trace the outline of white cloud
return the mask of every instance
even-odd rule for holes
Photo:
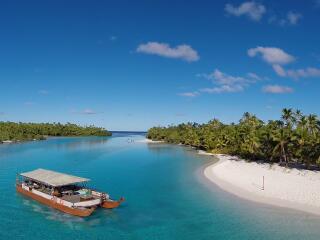
[[[201,92],[210,93],[231,93],[240,92],[244,90],[244,87],[240,85],[224,85],[220,86],[211,88],[206,88],[200,89]]]
[[[292,25],[296,25],[298,22],[302,17],[303,16],[299,13],[294,12],[290,11],[289,11],[287,14],[287,19],[288,23]]]
[[[229,75],[220,71],[219,69],[215,69],[212,73],[208,74],[204,74],[198,75],[206,78],[212,81],[213,81],[213,83],[220,85],[229,85],[238,84],[245,85],[255,80],[250,80],[246,78],[242,77],[235,76]]]
[[[86,109],[84,110],[80,113],[85,114],[91,115],[92,114],[96,114],[98,113],[91,109]]]
[[[273,65],[273,68],[274,70],[279,76],[284,77],[289,77],[294,79],[305,78],[320,77],[320,69],[316,68],[309,67],[305,69],[295,69],[285,70],[282,66],[278,65]]]
[[[287,70],[287,76],[291,77],[292,78],[298,79],[299,78],[305,78],[316,77],[320,77],[320,69],[316,68],[314,68],[308,67],[310,68],[303,69],[299,69],[295,70],[291,69],[292,70]]]
[[[296,79],[301,78],[303,78],[320,77],[320,69],[318,68],[310,67],[303,69],[292,69],[288,70],[284,69],[283,65],[288,64],[294,61],[295,61],[295,57],[287,53],[283,50],[279,48],[271,47],[255,47],[257,48],[252,48],[248,50],[248,54],[250,57],[254,57],[260,54],[263,60],[268,63],[272,65],[273,69],[276,73],[278,75],[282,77],[288,77]]]
[[[237,76],[233,76],[222,72],[218,69],[216,69],[210,74],[204,74],[198,75],[204,77],[207,79],[211,80],[215,86],[211,88],[203,88],[199,90],[200,92],[211,93],[231,93],[238,92],[242,91],[251,84],[255,83],[258,79],[256,78],[259,78],[256,74],[250,73],[247,74],[251,77],[249,78],[241,77]]]
[[[251,57],[254,57],[258,55],[261,55],[262,59],[266,62],[270,64],[275,64],[282,65],[290,63],[294,61],[295,61],[295,57],[287,53],[283,50],[279,48],[271,47],[265,47],[257,46],[259,47],[249,49],[248,51],[248,55]]]
[[[269,23],[273,23],[277,24],[281,26],[285,26],[292,25],[290,26],[297,25],[298,23],[302,18],[303,17],[301,13],[290,11],[286,14],[286,16],[282,18],[279,18],[275,15],[274,15],[269,18]]]
[[[175,47],[170,47],[170,45],[166,43],[151,42],[147,42],[149,43],[139,45],[136,50],[139,53],[143,53],[161,56],[163,57],[181,59],[189,62],[198,61],[200,58],[196,50],[195,50],[190,46],[185,44],[179,45]]]
[[[248,1],[250,2],[245,2],[238,6],[239,7],[234,6],[231,4],[226,4],[225,6],[225,10],[228,14],[233,15],[238,17],[243,15],[249,17],[251,20],[258,21],[262,18],[263,14],[265,14],[266,10],[265,6],[254,1]]]
[[[292,93],[293,91],[294,90],[290,87],[277,85],[266,85],[268,86],[264,86],[262,89],[263,92],[277,94]]]
[[[94,115],[100,113],[93,110],[88,108],[89,109],[85,109],[81,111],[77,111],[73,110],[70,112],[77,114],[90,115]]]
[[[226,93],[234,93],[243,91],[252,84],[256,83],[258,81],[262,81],[266,79],[265,77],[261,77],[256,74],[252,72],[247,73],[245,77],[237,76],[233,76],[223,72],[216,68],[212,73],[207,74],[203,73],[200,74],[196,74],[196,77],[203,78],[209,80],[213,83],[213,87],[202,88],[197,91],[193,92],[187,92],[178,94],[178,95],[188,97],[194,97],[199,95],[203,93],[215,94]]]
[[[250,78],[258,81],[262,80],[262,78],[256,74],[251,72],[250,72],[246,75]]]
[[[275,64],[272,66],[274,70],[279,76],[284,77],[287,75],[287,74],[284,68],[281,66],[277,64]]]
[[[180,96],[187,97],[195,97],[199,95],[200,94],[196,91],[194,92],[186,92],[177,94]]]
[[[245,84],[247,80],[245,78],[241,77],[235,77],[224,73],[217,69],[216,68],[212,75],[214,82],[220,85],[228,85],[241,84]]]

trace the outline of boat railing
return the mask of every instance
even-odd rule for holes
[[[88,202],[92,201],[97,202],[95,201],[99,199],[102,202],[109,199],[110,198],[108,194],[106,193],[90,187],[81,187],[77,190],[59,191],[59,194],[54,194],[54,189],[48,187],[44,185],[31,181],[24,179],[20,179],[18,174],[16,180],[16,184],[18,185],[25,186],[30,191],[34,189],[35,190],[42,193],[55,197],[57,197],[64,200],[64,201],[73,203],[78,202],[78,201],[70,201],[72,200],[66,196],[68,196],[72,197],[73,196],[77,196],[79,197],[79,202]],[[81,190],[87,193],[81,193]]]

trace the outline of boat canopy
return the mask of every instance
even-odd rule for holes
[[[86,182],[90,181],[90,179],[78,177],[76,176],[65,174],[49,170],[39,168],[39,169],[34,170],[29,172],[21,173],[20,175],[22,176],[33,180],[47,185],[55,187],[59,187],[73,184],[77,183]]]

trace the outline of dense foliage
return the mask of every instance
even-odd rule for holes
[[[38,140],[45,139],[46,136],[107,136],[111,135],[111,133],[102,128],[92,126],[88,126],[84,127],[69,123],[65,124],[55,123],[24,123],[4,122],[0,122],[0,142],[9,140],[12,141],[16,141],[31,140],[36,139]]]
[[[196,147],[214,153],[223,153],[237,155],[251,160],[260,159],[271,162],[278,162],[286,164],[293,162],[303,164],[307,167],[315,164],[320,165],[320,123],[317,115],[312,114],[307,116],[303,115],[300,110],[294,111],[291,109],[283,109],[282,112],[281,120],[271,120],[266,123],[249,113],[245,113],[238,124],[224,124],[218,120],[214,119],[205,124],[189,123],[175,126],[161,127],[154,127],[148,130],[147,137],[154,140],[163,140],[172,143],[180,143]]]

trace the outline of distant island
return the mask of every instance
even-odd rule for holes
[[[43,140],[50,136],[112,136],[111,132],[108,131],[103,128],[92,126],[80,126],[75,124],[69,123],[64,124],[58,123],[26,123],[4,122],[0,122],[0,143],[8,143],[21,141],[38,140]]]
[[[314,114],[307,115],[303,115],[301,111],[286,108],[282,110],[282,115],[280,120],[270,120],[267,122],[262,121],[254,115],[249,113],[245,113],[238,123],[225,124],[216,119],[214,119],[204,124],[192,123],[180,124],[176,126],[160,127],[154,127],[148,130],[147,137],[152,140],[163,141],[171,143],[189,145],[211,153],[219,153],[239,156],[248,160],[261,160],[271,163],[279,162],[280,165],[299,164],[307,168],[320,165],[320,122],[318,116]]]

